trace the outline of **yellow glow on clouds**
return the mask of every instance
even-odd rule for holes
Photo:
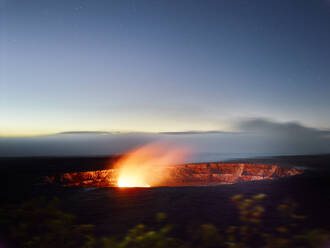
[[[103,119],[99,118],[83,119],[79,118],[75,119],[62,118],[49,120],[40,118],[36,119],[31,119],[25,120],[21,118],[0,122],[0,137],[23,137],[44,135],[72,131],[106,131],[110,132],[114,131],[125,132],[149,132],[153,133],[162,132],[191,131],[190,130],[198,131],[221,130],[227,131],[228,129],[223,126],[222,127],[206,120],[196,121],[158,118],[137,118],[133,116],[131,117],[120,118],[109,119],[111,118]]]

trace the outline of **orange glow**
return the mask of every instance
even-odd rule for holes
[[[184,147],[166,143],[152,143],[133,150],[127,153],[115,166],[118,170],[117,187],[145,187],[160,186],[162,182],[168,177],[166,166],[178,164],[184,162],[190,152],[190,150]]]

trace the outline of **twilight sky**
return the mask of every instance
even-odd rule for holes
[[[330,0],[224,0],[208,1],[122,0],[118,1],[104,0],[67,0],[63,1],[43,0],[20,1],[16,0],[0,0],[0,137],[31,136],[72,131],[170,132],[221,130],[227,132],[244,130],[240,122],[254,118],[277,123],[298,123],[302,126],[319,130],[330,130]]]

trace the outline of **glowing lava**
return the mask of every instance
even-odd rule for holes
[[[150,187],[150,185],[144,183],[144,182],[137,180],[135,179],[137,178],[127,178],[123,177],[125,178],[119,178],[118,180],[118,184],[117,182],[118,187]]]
[[[115,166],[118,170],[117,187],[144,187],[159,186],[167,178],[168,170],[166,170],[166,166],[168,166],[183,163],[185,159],[190,152],[187,148],[176,146],[178,145],[171,145],[167,143],[153,143],[138,148],[127,153]]]

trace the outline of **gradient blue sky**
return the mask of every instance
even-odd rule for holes
[[[72,131],[117,131],[160,132],[194,130],[211,130],[238,131],[232,120],[258,117],[269,118],[281,122],[296,121],[308,126],[320,129],[330,129],[330,2],[325,0],[248,0],[187,1],[129,0],[112,1],[106,0],[32,0],[28,1],[10,0],[0,0],[0,136],[27,136]]]

